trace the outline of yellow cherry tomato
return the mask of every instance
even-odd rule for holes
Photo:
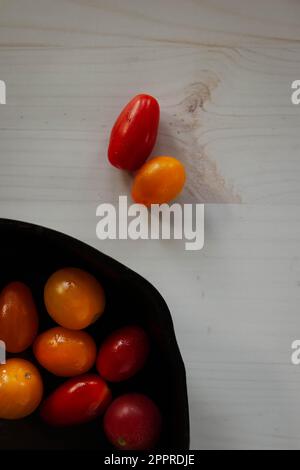
[[[43,383],[39,372],[35,366],[31,363],[29,361],[17,358],[13,358],[8,360],[6,364],[0,365],[0,418],[5,419],[21,419],[33,413],[39,405],[41,401],[43,393]]]
[[[184,166],[180,161],[173,157],[167,156],[160,156],[152,159],[144,164],[137,173],[134,179],[132,190],[132,197],[135,202],[149,206],[152,204],[161,204],[169,202],[173,199],[182,191],[186,178]]]
[[[65,268],[54,273],[48,280],[45,286],[44,293],[44,299],[47,310],[49,314],[59,325],[70,329],[77,330],[84,329],[99,318],[104,311],[105,305],[105,294],[102,287],[95,277],[80,269],[76,268]]]

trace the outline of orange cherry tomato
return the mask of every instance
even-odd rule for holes
[[[38,314],[30,289],[24,284],[20,282],[14,282],[7,285],[0,294],[0,340],[4,341],[8,352],[14,353],[18,353],[23,351],[31,345],[37,333],[38,327]]]
[[[103,313],[105,306],[105,294],[103,289],[99,282],[90,274],[78,268],[65,268],[54,273],[48,280],[45,286],[44,293],[44,299],[47,310],[50,316],[60,325],[66,328],[77,330],[85,328],[98,319]]]
[[[96,358],[96,346],[94,341],[90,335],[83,331],[77,331],[71,330],[61,327],[55,327],[39,335],[35,341],[33,348],[34,354],[38,362],[46,369],[55,375],[65,377],[70,377],[85,373],[93,366]]]
[[[167,203],[176,197],[182,190],[186,179],[184,167],[180,161],[172,157],[166,156],[159,156],[161,157],[156,157],[145,163],[140,169],[135,176],[132,188],[132,197],[135,202],[146,205]]]
[[[6,364],[0,366],[0,418],[5,419],[19,419],[27,416],[34,412],[39,405],[41,401],[43,393],[43,383],[39,372],[33,364],[26,360],[14,358],[15,359],[9,359]]]

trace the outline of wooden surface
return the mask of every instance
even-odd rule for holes
[[[300,337],[300,222],[298,205],[300,201],[300,107],[291,105],[291,82],[300,78],[300,3],[296,0],[151,0],[0,0],[0,78],[7,83],[7,105],[0,107],[0,216],[36,222],[75,236],[120,260],[146,277],[161,291],[172,311],[178,339],[187,366],[191,414],[191,447],[195,449],[222,448],[300,448],[300,369],[290,364],[291,342]],[[154,94],[161,101],[162,117],[159,139],[155,153],[168,153],[182,158],[188,170],[188,184],[180,200],[218,203],[206,206],[206,238],[204,250],[195,254],[184,252],[182,242],[163,242],[97,241],[95,210],[100,202],[114,202],[120,194],[128,194],[130,178],[107,165],[106,152],[109,130],[121,107],[135,94],[143,91]]]
[[[170,153],[184,160],[188,170],[188,183],[183,199],[207,202],[300,203],[299,109],[291,103],[291,83],[298,78],[300,62],[300,3],[296,0],[256,0],[252,2],[232,0],[207,1],[185,0],[124,1],[82,0],[1,0],[0,5],[0,72],[8,87],[8,106],[1,112],[0,121],[1,132],[0,151],[7,169],[0,180],[1,194],[32,198],[43,186],[43,199],[65,198],[72,200],[74,192],[81,201],[102,195],[111,197],[127,189],[127,185],[120,183],[121,177],[107,166],[105,158],[109,129],[121,107],[136,93],[146,91],[158,97],[162,107],[162,122],[159,141],[155,153]],[[25,148],[36,170],[29,174],[21,189],[17,178],[22,177]],[[11,158],[21,160],[17,170],[10,166]],[[95,173],[101,160],[100,176]]]

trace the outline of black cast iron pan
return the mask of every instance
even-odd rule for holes
[[[157,290],[148,282],[139,275],[111,258],[75,239],[52,230],[23,222],[0,219],[0,290],[11,281],[23,281],[31,287],[40,314],[40,332],[55,325],[46,312],[43,301],[43,288],[48,277],[57,269],[70,266],[82,268],[94,275],[104,286],[107,297],[107,307],[103,316],[93,325],[87,329],[93,336],[98,344],[113,330],[124,325],[137,324],[145,328],[148,333],[152,344],[150,358],[145,368],[135,378],[111,387],[114,397],[126,392],[141,392],[151,397],[160,407],[163,417],[163,431],[157,450],[171,451],[189,450],[189,417],[185,370],[176,340],[170,312],[165,302]],[[82,426],[60,429],[50,428],[41,421],[38,411],[24,420],[12,421],[0,420],[0,449],[46,449],[113,450],[102,432],[101,419]],[[46,395],[64,380],[53,376],[40,368],[44,381]],[[31,349],[20,356],[34,361]]]

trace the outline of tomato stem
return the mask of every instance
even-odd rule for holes
[[[118,444],[123,447],[126,445],[126,441],[123,437],[119,437],[121,438],[118,438]]]

